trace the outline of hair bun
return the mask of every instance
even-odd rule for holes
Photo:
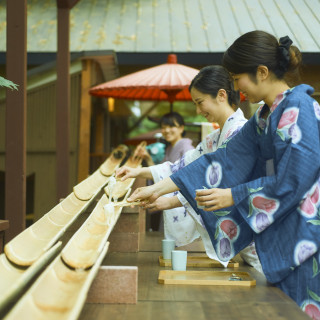
[[[289,54],[290,47],[292,44],[293,43],[291,39],[287,36],[283,37],[282,36],[279,40],[279,49],[278,47],[279,53],[279,68],[283,70],[285,73],[288,69],[288,68],[290,61],[290,52]]]

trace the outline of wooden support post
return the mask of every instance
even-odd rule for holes
[[[69,146],[70,98],[70,84],[69,69],[70,65],[69,48],[69,8],[58,8],[58,30],[57,37],[58,41],[57,46],[57,77],[56,100],[56,154],[57,186],[57,200],[58,200],[67,196],[69,192]]]
[[[9,228],[9,222],[6,220],[0,220],[0,253],[4,252],[3,251],[4,245],[5,233],[8,228]]]
[[[86,303],[112,303],[133,304],[137,304],[138,288],[138,267],[122,266],[101,266],[99,271],[89,290]]]
[[[81,90],[80,113],[79,140],[78,163],[78,183],[88,177],[89,173],[90,159],[90,142],[91,108],[91,97],[89,94],[89,90],[91,86],[91,76],[92,60],[82,60],[82,67],[83,65],[81,76]]]
[[[124,207],[119,218],[110,235],[108,240],[110,243],[108,252],[139,252],[140,244],[140,234],[139,230],[140,226],[139,221],[139,210],[137,207],[133,208],[128,207]]]
[[[7,89],[6,100],[6,147],[5,170],[5,218],[10,221],[10,227],[6,234],[6,241],[10,240],[22,231],[25,227],[26,201],[26,90],[27,82],[26,78],[27,62],[27,57],[26,53],[27,45],[27,0],[11,0],[6,2],[7,8],[7,42],[6,65],[6,77],[10,80],[19,85],[18,91]]]
[[[95,139],[95,153],[101,154],[103,152],[104,140],[104,113],[103,109],[99,107],[99,108],[96,109],[96,117],[95,122],[96,120]]]

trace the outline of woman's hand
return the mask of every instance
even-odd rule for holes
[[[155,185],[152,185],[150,186],[138,188],[133,192],[127,200],[128,202],[141,201],[141,206],[145,207],[147,203],[151,203],[155,201],[160,195],[155,190]]]
[[[217,188],[213,188],[211,189],[204,189],[196,192],[196,196],[195,199],[197,202],[199,206],[205,206],[204,211],[213,211],[228,207],[234,205],[234,203],[232,195],[231,188],[223,189]]]
[[[179,189],[169,177],[166,178],[152,185],[147,187],[143,187],[136,189],[133,193],[126,201],[131,202],[139,200],[144,202],[144,203],[148,202],[152,203],[153,202],[161,196],[175,191],[179,191]]]
[[[147,163],[148,166],[154,165],[152,158],[148,151],[147,151],[145,147],[139,146],[135,149],[133,156],[134,160],[136,158],[140,159],[138,158],[144,159]]]
[[[151,204],[150,202],[145,204],[144,208],[149,209],[150,212],[157,211],[166,210],[182,206],[179,200],[178,201],[178,197],[174,196],[175,197],[160,197],[153,202]]]
[[[120,181],[124,181],[129,178],[135,178],[138,176],[140,172],[140,168],[132,168],[130,167],[124,166],[116,170],[116,174],[115,176],[116,178],[122,180]]]

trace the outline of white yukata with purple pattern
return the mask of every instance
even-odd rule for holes
[[[214,249],[208,233],[203,223],[201,216],[196,213],[180,192],[177,192],[165,195],[171,197],[176,194],[184,207],[176,208],[164,211],[163,215],[164,219],[164,226],[165,238],[174,239],[177,246],[182,246],[190,243],[201,236],[207,255],[212,259],[218,260],[226,267],[228,262],[222,261],[218,258]],[[231,138],[238,133],[247,120],[245,118],[240,108],[235,113],[228,118],[223,128],[222,133],[219,128],[210,134],[193,150],[186,152],[182,158],[173,163],[169,162],[150,167],[153,178],[155,182],[162,180],[197,159],[204,154],[214,152],[227,140]],[[254,243],[250,248],[243,250],[243,258],[261,272],[261,267],[257,256],[255,252]]]

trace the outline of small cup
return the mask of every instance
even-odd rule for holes
[[[175,240],[167,239],[163,239],[162,242],[162,253],[163,259],[168,260],[172,259],[171,258],[171,251],[175,249]]]
[[[178,250],[174,250],[171,252],[172,268],[173,270],[180,271],[186,271],[187,261],[187,251]]]
[[[206,206],[202,206],[198,205],[198,201],[197,204],[197,208],[202,209],[206,208],[204,207]],[[197,189],[194,191],[198,192],[196,191],[201,191],[205,189]]]

